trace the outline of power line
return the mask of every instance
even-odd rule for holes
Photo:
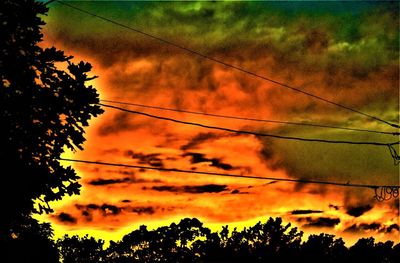
[[[99,103],[99,105],[108,108],[116,109],[117,110],[127,112],[132,114],[136,114],[158,119],[163,120],[169,121],[182,124],[196,126],[204,128],[219,130],[225,131],[233,133],[244,134],[248,134],[257,136],[268,137],[279,139],[294,140],[300,141],[315,142],[323,143],[340,144],[368,145],[379,146],[392,146],[400,143],[400,142],[389,143],[379,142],[355,141],[331,140],[308,138],[296,137],[271,134],[252,132],[251,131],[237,130],[232,129],[223,127],[212,126],[199,123],[193,122],[184,121],[171,118],[154,115],[142,112],[136,111],[131,110],[115,106]]]
[[[250,121],[259,122],[272,123],[303,126],[308,126],[322,128],[327,128],[345,130],[361,132],[365,132],[382,134],[389,135],[396,135],[394,136],[400,135],[400,132],[389,132],[373,130],[347,127],[335,126],[320,124],[305,122],[294,122],[273,120],[252,118],[227,115],[216,114],[203,112],[193,111],[180,109],[155,106],[128,102],[124,102],[112,100],[107,100],[102,99],[100,101],[104,102],[138,107],[154,109],[169,111],[199,115],[209,116],[213,117],[231,119]]]
[[[195,174],[210,175],[230,177],[243,178],[253,179],[270,180],[277,181],[296,182],[305,183],[322,184],[326,184],[340,186],[358,187],[371,188],[376,188],[381,186],[373,185],[356,184],[342,183],[333,182],[319,181],[296,179],[280,178],[270,177],[254,176],[250,175],[248,176],[237,174],[229,174],[212,172],[200,171],[186,170],[174,168],[167,168],[148,166],[133,165],[114,163],[95,161],[72,159],[60,158],[59,160],[63,161],[84,163],[101,165],[131,168],[141,169],[154,170],[169,172],[190,173]]]
[[[147,166],[132,165],[106,162],[71,159],[63,158],[59,158],[59,160],[64,161],[82,163],[109,166],[130,168],[151,170],[155,170],[167,172],[173,172],[184,173],[219,176],[228,177],[264,180],[302,183],[313,184],[318,184],[339,186],[346,187],[371,188],[375,190],[375,198],[379,201],[383,201],[388,200],[392,197],[398,197],[398,193],[400,186],[392,186],[374,185],[362,184],[342,183],[326,181],[309,180],[301,179],[295,179],[283,178],[269,177],[255,176],[251,175],[247,176],[238,174],[231,174],[211,172],[201,171],[186,170],[174,168],[167,168]],[[378,189],[381,188],[381,193],[378,194]],[[391,189],[389,194],[387,189]],[[390,198],[386,198],[389,196],[390,194]]]
[[[56,0],[56,2],[86,14],[93,16],[102,20],[146,36],[161,42],[185,51],[196,55],[208,60],[221,64],[225,66],[242,72],[247,74],[264,80],[289,89],[303,94],[338,107],[348,110],[381,122],[391,126],[395,128],[400,128],[400,125],[389,122],[380,118],[360,111],[338,103],[329,100],[314,94],[302,90],[264,76],[255,73],[243,68],[239,67],[233,65],[215,58],[209,56],[197,51],[191,49],[154,35],[145,32],[123,24],[113,20],[96,14],[59,0]]]
[[[298,141],[315,142],[322,143],[339,144],[362,145],[384,146],[388,147],[391,155],[394,161],[394,165],[398,165],[400,162],[400,157],[397,152],[394,146],[400,144],[400,141],[391,143],[378,142],[356,141],[330,140],[311,138],[307,138],[288,136],[279,135],[262,133],[253,132],[241,130],[236,130],[228,128],[223,127],[211,126],[203,124],[193,122],[189,122],[166,117],[159,116],[137,111],[130,110],[106,104],[98,103],[98,105],[109,108],[111,108],[133,114],[136,114],[158,119],[163,120],[169,121],[182,124],[196,126],[204,128],[219,130],[240,134],[248,134],[257,136],[274,138],[279,139],[294,140]]]

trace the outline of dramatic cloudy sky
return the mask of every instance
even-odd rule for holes
[[[399,121],[399,14],[398,3],[323,2],[110,2],[72,2],[68,3],[240,67],[392,122]],[[185,217],[197,217],[210,226],[225,224],[244,226],[269,217],[280,216],[309,233],[329,232],[344,237],[349,243],[360,237],[373,236],[380,240],[399,240],[399,201],[376,202],[373,189],[302,184],[110,167],[86,164],[64,163],[73,166],[81,177],[83,187],[80,195],[55,204],[55,214],[48,216],[58,233],[88,232],[102,238],[117,238],[142,224],[154,227]],[[331,125],[386,131],[394,131],[389,126],[209,61],[161,42],[79,12],[55,2],[51,4],[45,27],[45,46],[55,45],[68,53],[93,64],[93,73],[100,77],[92,83],[99,91],[101,98],[158,106],[236,116],[301,122],[306,121]],[[105,114],[96,119],[87,130],[84,151],[65,154],[70,158],[168,168],[284,178],[330,181],[349,183],[399,185],[398,166],[393,166],[393,160],[387,147],[322,144],[260,138],[252,135],[241,135],[179,124],[126,113],[107,108]],[[235,129],[300,137],[339,140],[393,142],[399,139],[395,136],[370,133],[232,120],[134,107],[129,105],[130,109],[182,120]]]

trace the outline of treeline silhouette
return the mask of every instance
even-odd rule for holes
[[[245,228],[241,231],[234,229],[230,231],[227,225],[219,232],[213,232],[196,218],[184,218],[178,224],[174,223],[149,231],[145,225],[126,235],[118,242],[111,241],[109,246],[105,247],[105,241],[87,235],[83,237],[66,235],[55,241],[51,240],[53,232],[49,224],[39,224],[35,219],[27,218],[25,224],[21,224],[7,244],[0,244],[7,257],[0,262],[39,262],[90,263],[101,262],[112,263],[139,262],[294,262],[400,262],[400,243],[395,245],[393,241],[375,242],[373,237],[360,239],[352,247],[346,247],[342,239],[329,234],[310,235],[308,239],[302,240],[303,233],[289,223],[284,225],[281,218],[271,218],[264,223],[259,222],[253,226]]]

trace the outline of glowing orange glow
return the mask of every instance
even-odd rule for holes
[[[104,239],[117,239],[143,224],[153,228],[173,222],[185,217],[197,217],[213,230],[227,224],[241,228],[272,217],[280,217],[305,231],[306,235],[323,232],[331,233],[344,238],[349,245],[361,237],[373,236],[378,240],[399,240],[399,200],[380,203],[373,199],[373,190],[245,179],[122,168],[62,162],[73,167],[81,178],[82,187],[80,196],[69,197],[53,204],[56,213],[40,218],[52,222],[57,236],[64,234],[91,234]],[[173,123],[125,113],[106,108],[104,114],[92,121],[86,131],[85,150],[80,152],[66,152],[62,157],[77,159],[159,167],[282,178],[291,178],[360,183],[399,184],[398,171],[393,165],[387,150],[370,147],[320,145],[259,138],[252,135],[241,135]],[[313,121],[320,123],[348,125],[368,129],[385,129],[378,124],[264,81],[157,43],[131,35],[116,32],[116,39],[104,37],[104,47],[115,46],[113,50],[102,48],[91,38],[79,40],[49,31],[45,35],[44,46],[55,44],[59,48],[74,56],[75,61],[84,60],[93,64],[92,74],[100,77],[90,83],[99,91],[100,98],[236,116],[280,120]],[[350,45],[339,44],[332,38],[326,48],[319,41],[303,52],[302,57],[294,50],[291,58],[285,58],[278,49],[256,46],[248,48],[229,47],[211,50],[214,56],[262,75],[269,76],[330,100],[390,118],[398,116],[395,103],[399,79],[397,67],[391,62],[364,72],[356,59],[347,61],[341,52]],[[394,138],[363,134],[226,119],[131,107],[133,109],[171,118],[236,129],[317,138],[388,141]],[[280,40],[285,31],[276,28],[265,32]],[[61,213],[67,213],[75,220],[63,221],[57,216]],[[292,36],[291,42],[305,41],[306,33],[299,33],[298,39]]]

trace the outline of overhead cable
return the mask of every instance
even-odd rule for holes
[[[290,125],[307,126],[321,128],[325,128],[345,130],[351,131],[362,132],[376,133],[381,134],[398,136],[400,133],[398,132],[392,132],[373,130],[356,128],[348,127],[336,126],[306,122],[298,122],[284,121],[264,119],[236,116],[219,114],[203,112],[187,110],[184,109],[170,108],[158,106],[141,104],[137,103],[116,101],[117,100],[108,100],[102,99],[99,101],[108,103],[124,105],[161,110],[168,111],[184,113],[196,115],[200,115],[213,117],[229,119],[241,120],[257,122],[273,123],[280,124]]]
[[[249,179],[253,179],[275,181],[290,182],[312,184],[332,185],[336,186],[347,187],[370,188],[375,190],[375,199],[379,201],[384,201],[388,200],[392,198],[397,198],[399,194],[399,190],[400,186],[390,185],[376,185],[364,184],[342,183],[327,181],[308,180],[302,179],[279,178],[273,177],[268,177],[248,175],[234,174],[230,174],[213,172],[186,170],[174,168],[166,168],[162,167],[146,166],[125,164],[105,162],[74,159],[64,158],[59,158],[60,161],[64,161],[71,162],[91,164],[109,166],[131,168],[139,169],[154,170],[166,172],[173,172],[194,174],[209,175],[214,176],[229,177]]]
[[[122,111],[133,114],[141,115],[162,120],[170,121],[182,124],[196,126],[205,128],[212,129],[220,130],[234,133],[255,135],[256,136],[270,137],[278,139],[294,140],[312,142],[326,143],[339,144],[347,144],[364,145],[383,146],[387,147],[389,145],[395,145],[400,144],[400,142],[387,143],[387,142],[358,141],[333,140],[329,140],[313,138],[306,138],[290,136],[271,134],[254,132],[250,131],[238,130],[222,127],[213,126],[202,124],[201,123],[184,121],[176,119],[160,116],[138,111],[131,110],[111,105],[100,103],[98,105],[108,108],[116,109],[117,110]]]
[[[388,147],[391,155],[394,160],[394,164],[398,165],[400,161],[400,157],[394,147],[395,145],[399,145],[400,141],[390,143],[384,142],[362,141],[331,140],[322,139],[314,138],[307,138],[290,136],[273,134],[261,133],[249,131],[232,129],[230,128],[213,126],[202,124],[201,123],[184,121],[166,117],[160,116],[138,111],[135,111],[111,105],[100,103],[97,104],[107,108],[110,108],[132,114],[135,114],[153,118],[182,124],[200,127],[209,129],[220,130],[232,133],[241,134],[246,134],[258,136],[263,137],[268,137],[278,139],[320,143],[338,144],[361,145],[381,146]]]

